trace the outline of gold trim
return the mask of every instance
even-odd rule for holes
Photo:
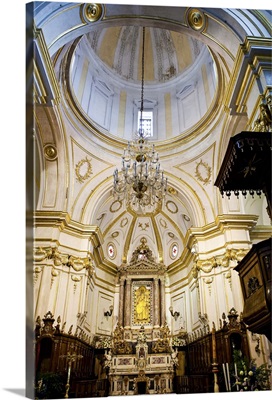
[[[109,242],[107,245],[107,254],[110,259],[113,260],[116,258],[117,254],[117,250],[115,244],[113,242]],[[109,254],[109,247],[112,246],[113,250],[113,254],[111,257]]]
[[[126,141],[113,135],[108,131],[104,133],[98,130],[84,111],[76,99],[70,84],[69,75],[69,67],[70,61],[78,43],[81,38],[76,38],[68,50],[65,57],[63,59],[63,91],[70,107],[79,120],[90,133],[99,138],[103,142],[115,147],[117,149],[122,149],[126,143]],[[218,89],[222,86],[222,73],[218,59],[215,53],[208,47],[208,48],[215,63],[217,71],[218,84],[211,104],[204,116],[194,125],[190,128],[174,138],[162,141],[156,146],[159,152],[166,145],[168,150],[176,149],[177,146],[180,142],[187,143],[193,139],[198,135],[204,132],[207,127],[215,118],[218,113],[218,109],[220,106],[220,99],[223,95],[223,91]],[[82,131],[79,132],[90,141],[90,136]],[[213,132],[211,128],[208,133],[200,140],[203,140]],[[74,126],[74,121],[69,117],[69,113],[66,112],[67,117]],[[118,153],[112,151],[113,155]],[[79,130],[78,127],[75,129]]]
[[[179,210],[177,205],[172,200],[168,200],[166,203],[166,207],[169,212],[173,214],[176,214]],[[175,211],[171,210],[169,207],[169,205],[170,203],[174,205],[175,207]]]
[[[188,25],[193,29],[197,31],[201,31],[206,28],[207,28],[207,23],[208,21],[206,17],[203,12],[197,9],[193,8],[194,9],[189,9],[186,14]]]
[[[56,160],[57,156],[58,158],[57,150],[55,146],[51,144],[48,144],[44,146],[44,155],[47,160],[52,161]]]
[[[87,156],[85,159],[80,160],[76,166],[75,171],[77,178],[77,180],[81,183],[85,182],[83,181],[87,179],[88,179],[93,172],[92,171],[91,159],[90,161],[88,158]],[[80,172],[80,168],[85,164],[87,164],[87,170],[85,174],[83,176]]]
[[[202,161],[202,158],[199,163],[198,162],[195,171],[195,175],[199,181],[203,182],[204,185],[206,185],[211,182],[211,168],[207,163]],[[201,173],[200,168],[200,167],[203,166],[205,169],[207,175],[205,179]]]
[[[102,8],[101,4],[92,3],[89,3],[81,5],[80,10],[80,15],[83,23],[84,22],[91,22],[95,22],[102,18],[103,10],[103,6]]]
[[[110,212],[114,213],[119,211],[120,210],[122,206],[122,202],[119,200],[115,200],[115,202],[114,200],[110,206]],[[118,202],[119,206],[117,209],[113,209],[113,205],[116,204],[117,204]]]

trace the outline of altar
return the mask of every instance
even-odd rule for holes
[[[132,255],[130,263],[119,268],[119,309],[118,322],[111,339],[111,347],[105,350],[104,366],[109,382],[109,395],[123,395],[169,393],[173,393],[173,380],[178,358],[177,351],[173,347],[169,328],[166,323],[165,312],[165,275],[166,269],[163,264],[155,262],[151,251],[146,243],[146,239],[142,238],[139,245]]]

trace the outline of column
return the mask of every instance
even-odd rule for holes
[[[129,327],[130,325],[131,307],[131,279],[127,279],[126,282],[125,300],[124,311],[125,312],[124,319],[124,323],[125,327]]]
[[[161,325],[164,325],[166,320],[165,317],[166,317],[165,312],[165,283],[163,278],[160,279],[161,299]]]
[[[155,327],[159,327],[160,321],[160,316],[159,314],[160,310],[160,306],[159,289],[159,285],[158,278],[155,278],[154,281],[154,325]]]
[[[124,303],[124,278],[122,278],[120,279],[119,296],[119,306],[118,321],[121,326],[123,326],[123,321]]]

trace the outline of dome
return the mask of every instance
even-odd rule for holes
[[[208,48],[205,44],[191,36],[166,29],[151,27],[145,27],[144,50],[144,61],[143,56],[143,28],[139,26],[115,26],[95,29],[83,35],[75,48],[70,70],[71,84],[74,96],[82,111],[90,120],[93,125],[116,137],[130,140],[137,130],[138,113],[141,106],[141,95],[142,73],[144,73],[143,112],[148,112],[151,119],[152,129],[148,134],[152,140],[167,140],[178,136],[195,125],[204,117],[212,103],[216,90],[216,70],[212,56]]]

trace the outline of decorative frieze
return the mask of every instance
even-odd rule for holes
[[[55,267],[64,266],[71,267],[74,271],[79,272],[84,269],[88,270],[88,273],[90,277],[93,275],[94,271],[93,261],[92,261],[91,257],[76,257],[72,255],[64,254],[60,253],[57,248],[53,248],[49,247],[45,248],[39,247],[34,250],[34,261],[38,262],[42,262],[48,260],[52,260]],[[39,273],[37,266],[34,271],[36,275]],[[53,277],[57,275],[52,274]]]
[[[191,273],[195,279],[198,277],[198,273],[199,271],[203,271],[205,273],[210,273],[213,269],[221,266],[227,269],[230,265],[230,261],[234,261],[238,262],[242,260],[247,253],[248,253],[249,249],[227,249],[224,255],[216,256],[210,258],[205,260],[197,260],[193,265]]]

